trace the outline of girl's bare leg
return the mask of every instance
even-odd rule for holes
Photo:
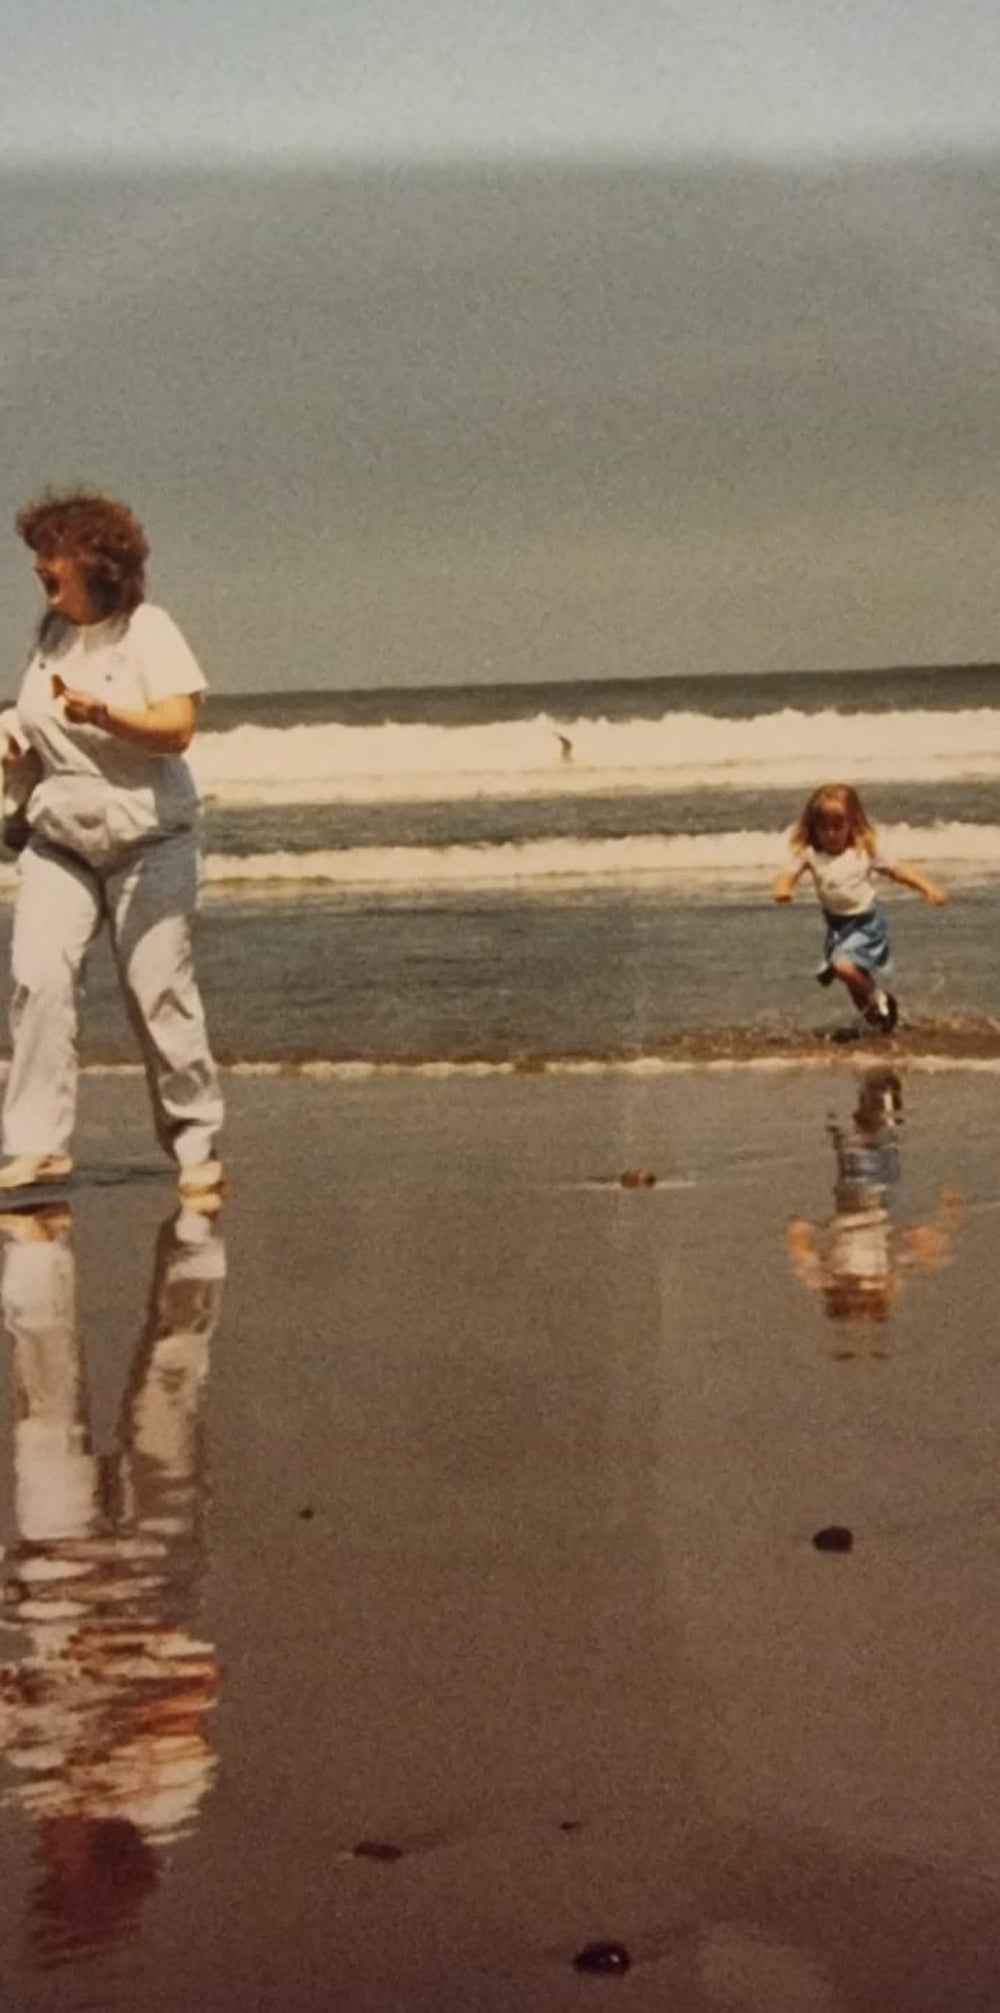
[[[848,991],[854,1005],[859,1011],[864,1012],[870,1004],[875,993],[878,989],[875,979],[868,973],[846,961],[834,961],[831,966],[835,976],[843,982]]]

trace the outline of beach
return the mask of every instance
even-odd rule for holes
[[[0,2007],[42,2013],[398,2013],[996,2013],[1000,2000],[995,1433],[1000,709],[996,592],[994,152],[950,123],[932,43],[928,123],[883,159],[865,40],[844,139],[870,128],[876,155],[780,153],[793,99],[817,148],[816,81],[835,79],[837,46],[769,33],[760,94],[768,147],[686,158],[659,100],[686,53],[671,9],[669,62],[639,60],[657,88],[657,160],[593,153],[549,154],[543,105],[584,73],[549,23],[500,158],[416,158],[366,114],[401,64],[421,105],[439,74],[461,127],[529,43],[492,21],[428,70],[413,35],[287,17],[259,78],[293,123],[295,150],[226,154],[227,79],[253,132],[253,22],[199,60],[186,27],[155,60],[143,13],[108,61],[88,12],[86,50],[62,35],[9,75],[45,78],[44,142],[4,168],[8,514],[52,484],[106,483],[136,506],[151,540],[150,597],[178,623],[209,685],[190,753],[203,846],[194,961],[227,1097],[224,1199],[183,1205],[158,1150],[106,929],[79,971],[81,1096],[73,1181],[42,1208],[0,1207],[0,1306],[9,1371],[0,1391]],[[771,897],[810,793],[836,779],[859,791],[876,836],[899,1030],[876,1043],[823,971],[825,923],[808,884],[790,908]],[[2,697],[15,701],[40,607],[16,538],[0,543]],[[721,38],[697,24],[714,110],[753,94],[745,21]],[[10,969],[18,859],[0,856],[0,969]],[[377,149],[365,162],[326,146],[351,107]],[[137,745],[181,745],[159,717],[110,723]],[[89,548],[76,613],[108,612]],[[602,93],[629,38],[616,18],[594,78]],[[188,77],[199,91],[196,159],[182,135]],[[171,138],[157,166],[155,85],[162,74]],[[307,159],[310,103],[326,137]]]
[[[3,1403],[5,1596],[0,1915],[6,2000],[29,2009],[234,2007],[461,2013],[606,2005],[761,2013],[971,2013],[999,2002],[1000,1774],[988,1700],[997,1663],[994,1267],[1000,1079],[994,1068],[900,1055],[889,1046],[817,1063],[512,1070],[248,1069],[227,1072],[231,1187],[219,1217],[178,1223],[169,1174],[155,1159],[139,1075],[95,1070],[84,1076],[77,1185],[46,1243],[5,1233],[4,1307],[14,1366]],[[844,1217],[840,1147],[867,1082],[893,1134],[877,1217],[888,1302],[882,1313],[830,1314],[830,1222]],[[74,1462],[88,1445],[102,1462],[90,1531],[28,1530],[61,1421]],[[618,1969],[587,1976],[573,1961],[594,1943]],[[851,1549],[819,1550],[817,1532],[849,1532]]]

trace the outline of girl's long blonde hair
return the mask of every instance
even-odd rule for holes
[[[869,819],[858,794],[851,786],[837,783],[822,785],[812,792],[790,836],[792,848],[801,851],[810,846],[822,851],[817,835],[819,819],[823,812],[840,812],[846,819],[850,843],[860,847],[872,857],[876,851],[876,831]]]

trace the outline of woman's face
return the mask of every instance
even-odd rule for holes
[[[66,553],[40,554],[35,557],[33,569],[43,589],[49,610],[78,625],[85,625],[101,620],[101,611],[94,607],[87,581],[85,564],[80,557]]]

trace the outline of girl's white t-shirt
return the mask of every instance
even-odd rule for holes
[[[130,614],[79,627],[57,617],[47,623],[25,674],[17,702],[15,734],[40,755],[44,773],[30,800],[29,823],[40,835],[82,854],[96,864],[108,861],[133,844],[191,826],[197,817],[198,797],[191,771],[183,755],[154,755],[93,726],[70,723],[52,685],[56,675],[69,687],[94,694],[113,706],[139,711],[162,699],[205,691],[205,677],[179,628],[161,607],[144,602]]]
[[[891,871],[890,863],[882,854],[870,855],[863,847],[851,846],[838,855],[828,854],[810,846],[804,849],[804,860],[812,876],[821,906],[832,916],[862,915],[873,906],[876,898],[874,875]]]

